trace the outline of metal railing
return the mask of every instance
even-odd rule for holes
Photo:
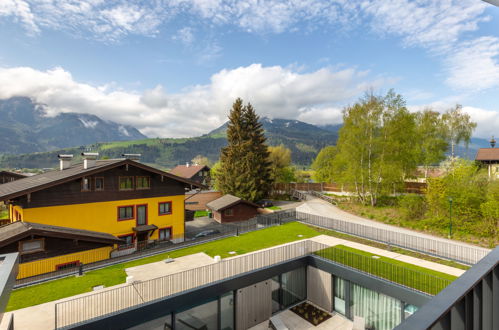
[[[393,230],[376,227],[369,225],[355,223],[347,221],[330,218],[297,211],[296,216],[299,221],[316,226],[341,232],[396,246],[452,260],[471,265],[475,264],[491,251],[488,249],[456,243],[442,239],[424,237],[416,234],[410,234]]]
[[[113,289],[107,290],[55,304],[55,329],[74,326],[82,322],[95,318],[109,315],[134,306],[160,299],[194,288],[283,262],[308,255],[318,250],[325,249],[326,245],[308,240],[301,241],[232,258],[228,258],[216,263],[157,278],[146,281],[133,283]]]
[[[314,254],[326,259],[342,264],[346,266],[375,276],[430,295],[434,295],[440,292],[450,284],[452,280],[440,277],[388,262],[380,259],[376,256],[372,257],[334,247],[330,247],[323,250],[316,251]]]
[[[458,329],[474,329],[495,330],[499,329],[499,245],[493,251],[466,272],[421,308],[413,315],[394,329],[400,330],[423,329],[441,329],[445,330]]]
[[[337,201],[333,198],[322,193],[314,191],[310,191],[309,193],[313,196],[321,199],[332,204],[337,205]]]

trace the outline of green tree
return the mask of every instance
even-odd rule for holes
[[[419,163],[423,165],[425,170],[425,178],[427,178],[429,166],[439,163],[445,159],[445,153],[447,150],[449,145],[447,141],[446,131],[442,117],[438,112],[433,111],[430,109],[425,109],[425,110],[416,114],[417,130],[417,137],[416,141],[420,148],[420,158]]]
[[[264,197],[269,193],[272,183],[270,169],[269,155],[265,141],[264,131],[258,117],[250,103],[243,107],[243,102],[239,97],[234,103],[230,112],[227,130],[227,137],[228,145],[222,149],[220,160],[220,169],[216,175],[216,180],[218,187],[223,194],[231,194],[250,201],[255,201]]]
[[[272,146],[268,147],[269,155],[269,161],[271,165],[271,177],[274,182],[290,182],[295,181],[294,169],[291,165],[291,150],[287,148],[282,144],[278,146]]]
[[[391,193],[398,187],[403,185],[405,177],[414,171],[417,165],[418,158],[417,145],[414,140],[416,127],[414,115],[408,112],[402,97],[390,90],[385,96],[376,96],[372,94],[368,94],[352,106],[345,108],[343,115],[344,126],[340,129],[337,147],[337,153],[333,161],[333,173],[336,177],[337,181],[353,188],[361,202],[376,205],[377,199],[381,194]]]
[[[336,154],[336,146],[327,146],[321,149],[311,166],[312,170],[314,170],[313,179],[317,182],[321,182],[332,183],[334,179],[333,170],[333,161]]]
[[[443,114],[442,119],[445,126],[448,140],[451,146],[451,156],[453,160],[455,157],[455,146],[462,141],[464,141],[467,149],[473,132],[477,125],[476,123],[471,121],[470,115],[463,112],[461,105],[457,104],[454,108],[449,109]]]

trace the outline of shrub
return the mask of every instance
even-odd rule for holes
[[[424,196],[419,195],[415,194],[406,194],[399,199],[399,204],[403,218],[407,220],[418,220],[422,219],[426,211],[426,202]]]

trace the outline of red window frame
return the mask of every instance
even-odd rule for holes
[[[172,201],[166,201],[164,202],[159,202],[158,205],[158,216],[169,215],[171,215],[173,210],[172,209]],[[169,213],[161,213],[160,209],[160,205],[162,205],[163,204],[169,204]]]
[[[74,261],[73,261],[65,263],[55,265],[55,269],[56,271],[61,270],[62,267],[72,264],[74,264],[74,267],[77,267],[82,263],[78,260]],[[64,268],[62,269],[66,269],[68,268]]]
[[[121,206],[117,206],[117,221],[123,221],[132,220],[136,218],[135,214],[136,210],[135,205],[123,205]],[[132,217],[128,218],[126,218],[120,219],[120,208],[125,208],[127,207],[131,207],[132,209]]]
[[[158,231],[158,241],[168,241],[164,239],[160,239],[160,233],[163,229],[164,230],[168,229],[170,233],[170,238],[167,240],[172,240],[173,238],[173,227],[171,226],[167,227],[159,228]]]
[[[136,225],[139,226],[138,221],[138,207],[141,206],[145,206],[146,208],[146,212],[145,217],[146,215],[145,224],[146,226],[148,223],[148,204],[138,204],[136,205],[135,206],[135,215]]]

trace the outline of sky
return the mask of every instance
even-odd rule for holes
[[[0,99],[16,96],[25,96],[42,105],[50,116],[63,112],[92,113],[104,119],[134,126],[149,137],[179,137],[198,136],[218,127],[225,122],[232,103],[238,97],[252,104],[259,115],[274,118],[296,119],[319,125],[342,123],[342,110],[371,90],[382,95],[392,88],[404,97],[410,110],[415,111],[428,107],[441,112],[460,104],[478,125],[474,136],[488,138],[494,134],[499,137],[499,8],[480,0],[179,0],[125,1],[121,0],[0,0]]]

